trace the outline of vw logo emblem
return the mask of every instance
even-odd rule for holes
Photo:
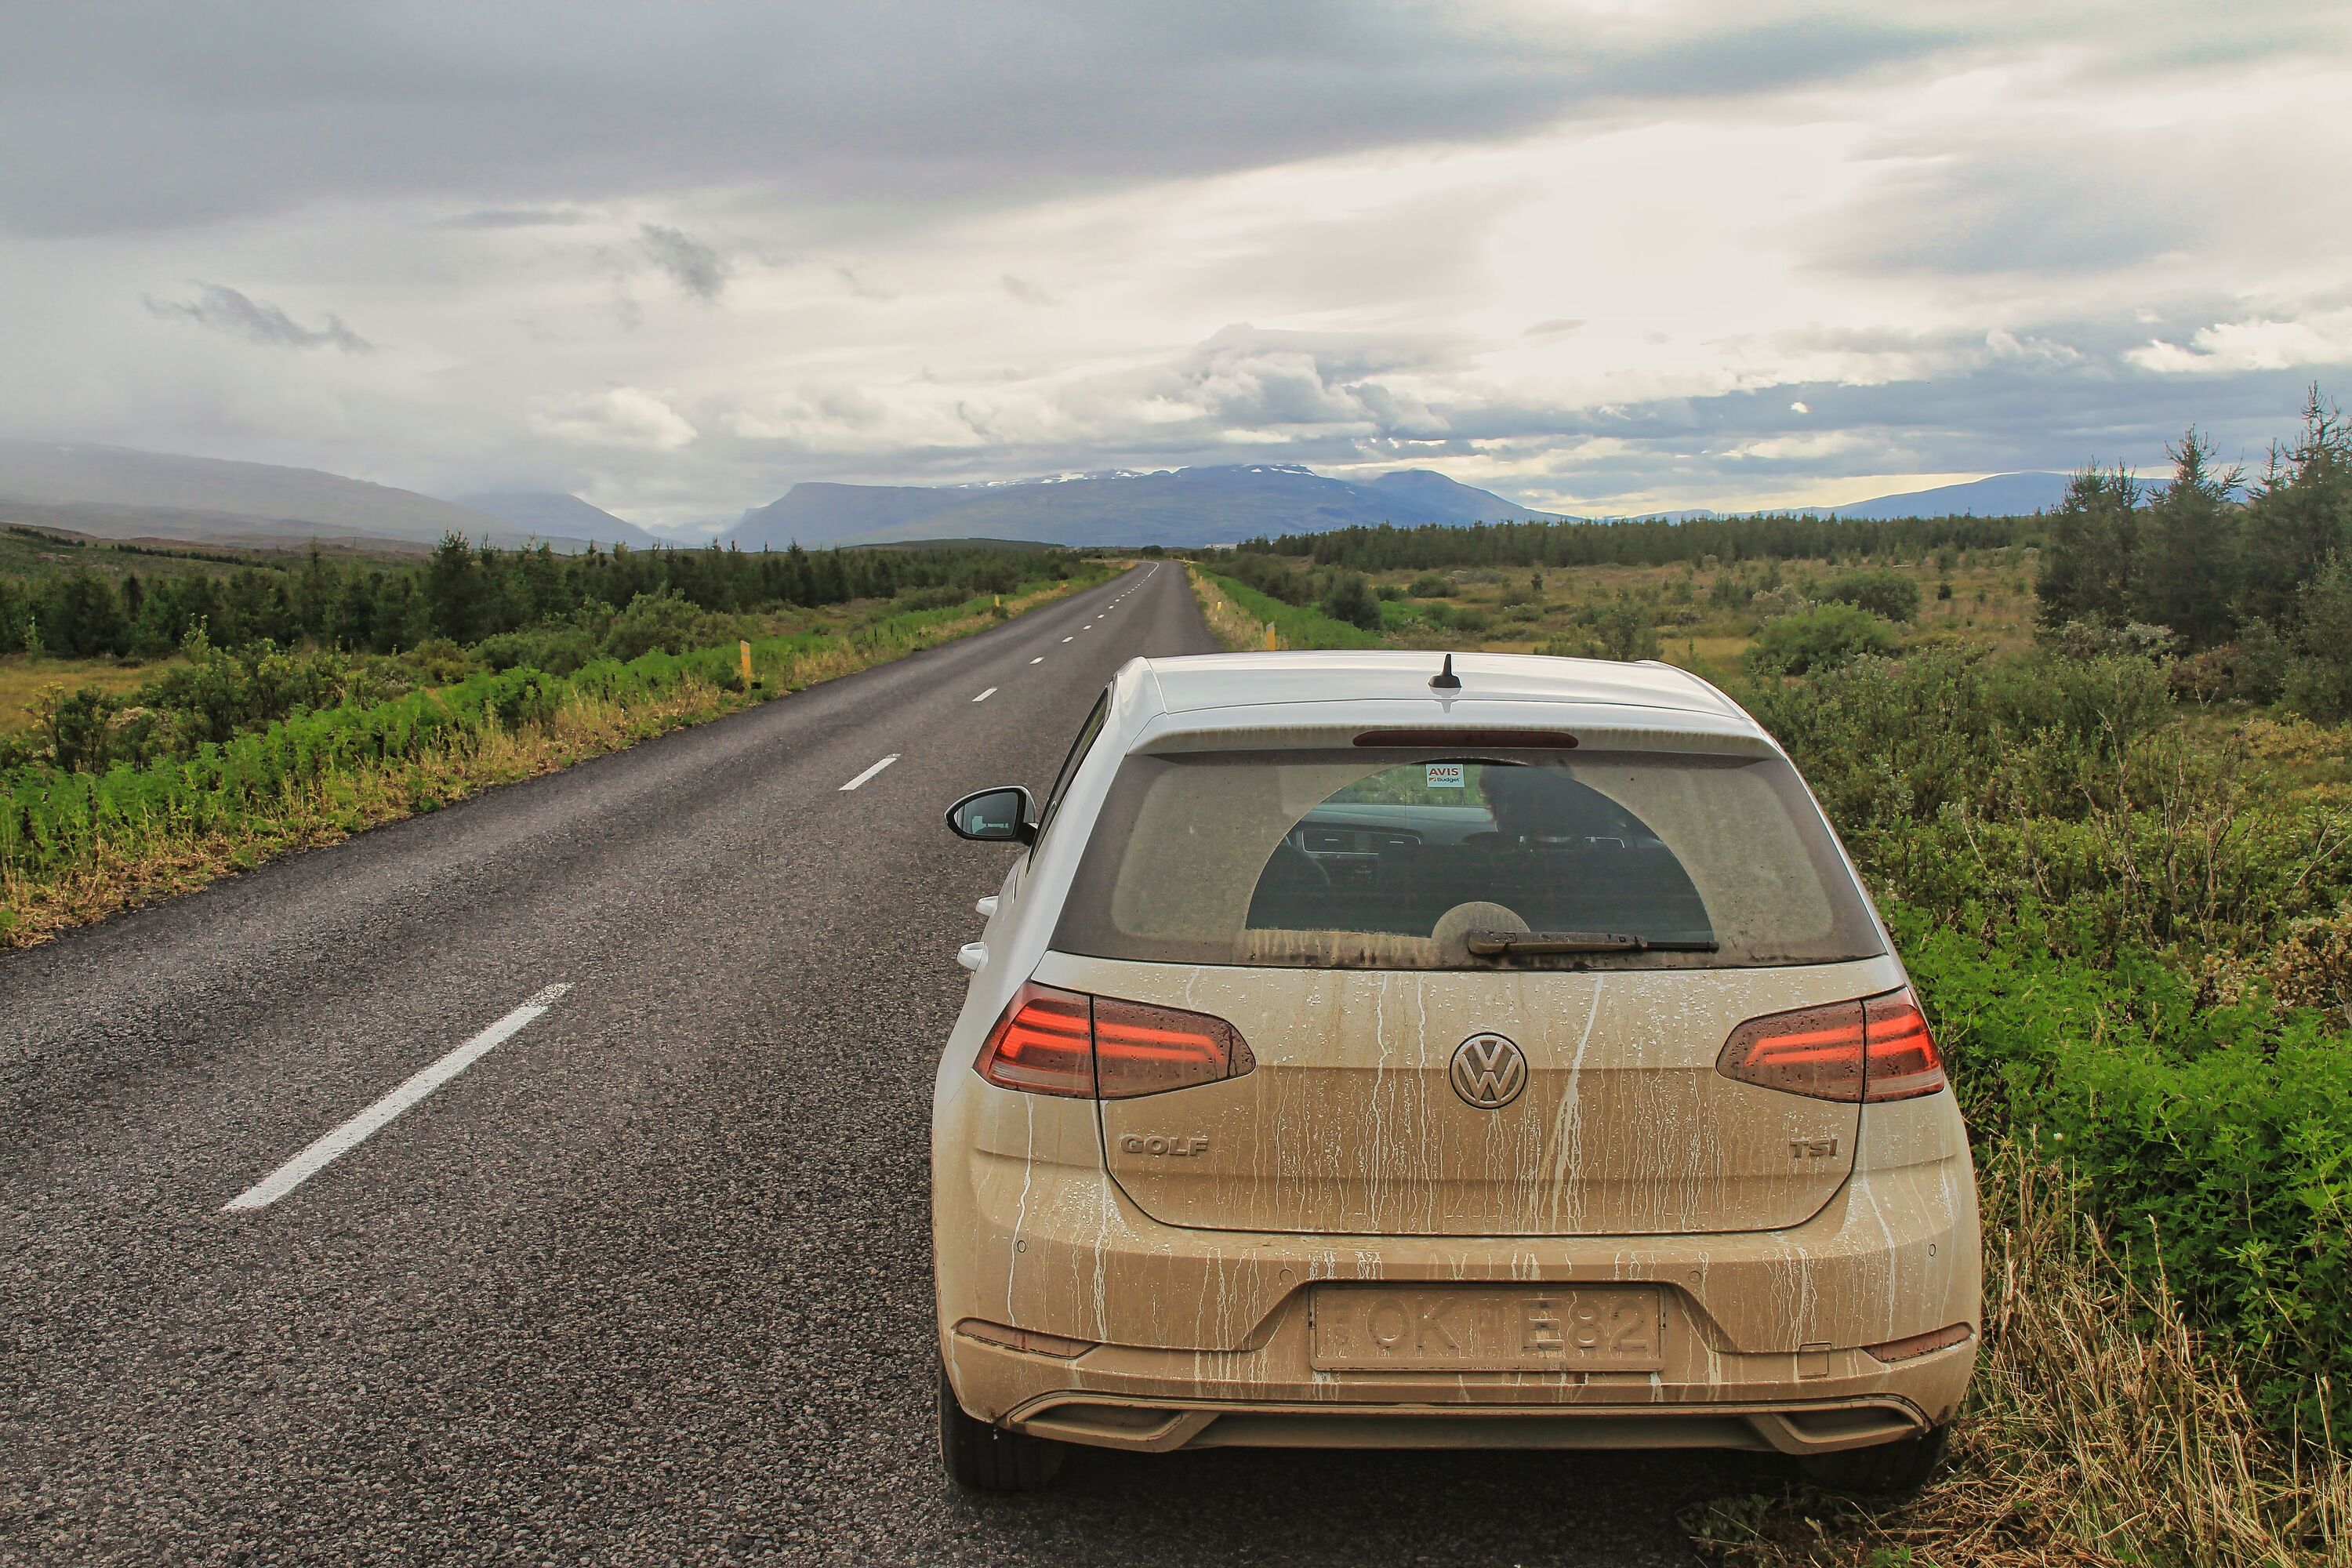
[[[1528,1071],[1523,1054],[1514,1042],[1499,1035],[1483,1032],[1464,1041],[1453,1055],[1448,1076],[1458,1097],[1475,1109],[1497,1110],[1514,1101],[1525,1088]]]

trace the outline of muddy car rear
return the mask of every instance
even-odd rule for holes
[[[1893,1480],[1922,1467],[1967,1384],[1978,1318],[1976,1218],[1965,1135],[1926,1025],[1851,868],[1789,762],[1745,715],[1705,685],[1669,669],[1491,657],[1463,660],[1459,692],[1435,691],[1411,656],[1286,656],[1139,662],[1124,670],[1049,799],[1044,834],[1005,882],[970,1001],[941,1063],[934,1129],[944,1434],[1018,1480],[1066,1441],[1144,1448],[1250,1444],[1737,1447],[1776,1449]]]

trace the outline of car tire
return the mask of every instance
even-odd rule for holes
[[[941,1462],[949,1479],[961,1489],[973,1492],[1002,1494],[1031,1492],[1046,1487],[1060,1471],[1066,1454],[1065,1444],[1009,1431],[975,1419],[962,1409],[943,1367],[937,1377]]]
[[[1829,1489],[1862,1494],[1888,1495],[1915,1491],[1931,1477],[1944,1456],[1949,1428],[1937,1426],[1892,1442],[1806,1457],[1800,1461],[1808,1478]]]

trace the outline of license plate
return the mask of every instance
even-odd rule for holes
[[[1312,1365],[1318,1371],[1656,1371],[1664,1367],[1664,1293],[1657,1287],[1611,1286],[1566,1288],[1446,1286],[1381,1287],[1351,1285],[1318,1287],[1312,1300]]]

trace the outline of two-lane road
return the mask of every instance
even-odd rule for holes
[[[994,1503],[955,1495],[933,1458],[927,1119],[932,1067],[964,987],[952,958],[1008,856],[951,838],[940,812],[967,788],[1047,779],[1093,696],[1127,658],[1213,649],[1177,565],[1148,566],[982,635],[316,852],[0,961],[0,1561],[31,1563],[472,1561],[1094,1563],[1638,1563],[1686,1561],[1671,1514],[1722,1472],[1682,1458],[1522,1455],[1080,1455],[1056,1493]]]

